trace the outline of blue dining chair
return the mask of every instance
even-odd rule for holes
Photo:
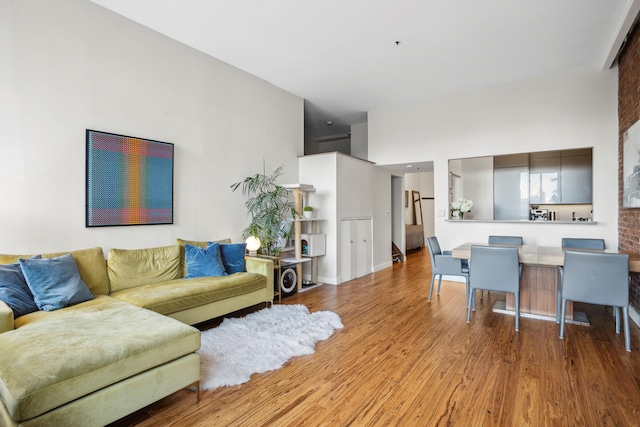
[[[564,260],[564,266],[560,268],[562,288],[561,297],[560,338],[564,339],[565,328],[566,302],[571,301],[602,305],[613,306],[616,314],[616,333],[620,333],[620,308],[622,308],[622,316],[624,323],[625,347],[627,351],[631,351],[629,322],[629,255],[597,252],[585,252],[566,250]]]
[[[465,278],[466,290],[467,297],[469,293],[469,269],[463,265],[463,259],[453,258],[450,251],[443,252],[440,247],[437,237],[433,236],[426,239],[430,255],[432,275],[428,299],[430,302],[434,285],[435,277],[438,276],[438,283],[437,294],[439,295],[441,287],[442,275],[456,276],[461,276]],[[469,302],[467,298],[467,305]]]
[[[488,239],[488,243],[491,244],[516,245],[524,245],[522,236],[501,236],[491,235]]]
[[[562,248],[583,249],[605,250],[605,243],[604,239],[588,238],[562,238]]]
[[[520,279],[521,269],[518,257],[518,248],[512,247],[488,246],[484,246],[472,245],[471,250],[469,280],[470,286],[467,311],[467,322],[470,323],[472,307],[475,307],[475,294],[477,289],[482,289],[493,291],[513,293],[515,297],[515,330],[519,332],[520,304]]]
[[[562,248],[597,250],[605,250],[605,243],[604,239],[590,238],[562,238]],[[558,267],[557,282],[557,300],[556,319],[556,323],[560,323],[561,299],[562,288],[561,273],[561,266]]]

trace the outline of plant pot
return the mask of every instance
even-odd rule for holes
[[[313,218],[313,211],[303,211],[303,216],[305,219],[309,219]]]

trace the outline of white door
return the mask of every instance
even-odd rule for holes
[[[356,277],[361,277],[372,272],[372,252],[371,235],[372,233],[371,228],[372,220],[356,220],[357,236],[357,246]]]
[[[341,220],[341,275],[342,283],[363,276],[372,272],[372,223],[371,219],[356,219],[352,220]]]

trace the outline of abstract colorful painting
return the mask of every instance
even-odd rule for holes
[[[86,129],[86,227],[136,225],[173,224],[173,190],[174,144]]]

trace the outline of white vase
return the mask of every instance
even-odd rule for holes
[[[306,219],[311,219],[313,216],[313,211],[303,211],[303,217]]]

